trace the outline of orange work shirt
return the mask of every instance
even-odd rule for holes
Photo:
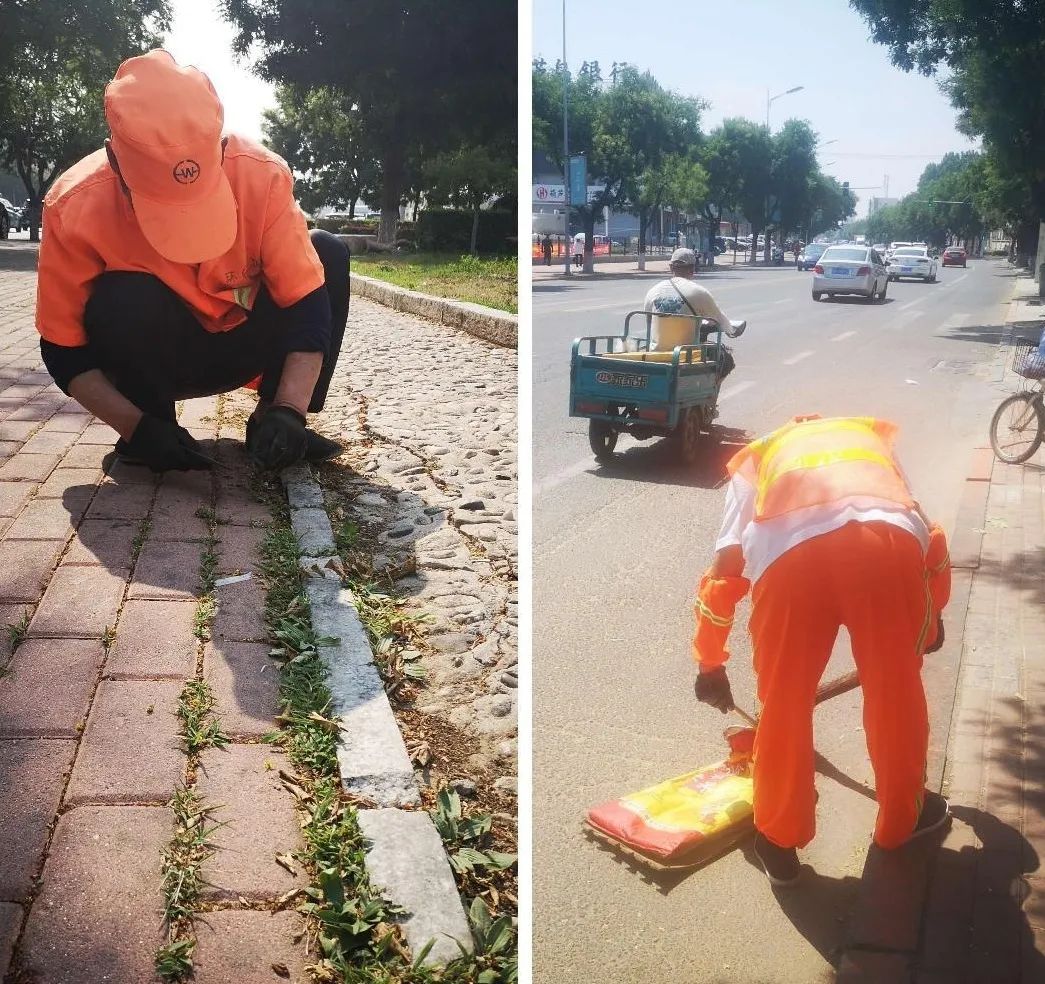
[[[152,274],[173,290],[187,304],[206,331],[221,333],[244,322],[263,283],[278,307],[293,305],[325,283],[322,265],[310,240],[304,217],[293,196],[293,177],[286,163],[274,153],[246,138],[229,135],[222,164],[238,206],[238,232],[233,246],[223,256],[197,264],[175,263],[164,258],[149,245],[136,223],[131,202],[103,149],[81,160],[55,182],[44,201],[43,234],[39,257],[36,325],[41,337],[55,344],[70,347],[84,346],[89,341],[82,321],[93,281],[107,271],[128,271]]]

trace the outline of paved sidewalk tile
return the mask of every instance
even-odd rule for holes
[[[106,458],[111,455],[112,449],[97,445],[89,445],[77,444],[63,457],[60,463],[60,467],[69,468],[92,469],[101,472]]]
[[[84,807],[67,812],[59,820],[44,873],[43,886],[30,913],[22,944],[20,963],[27,979],[45,984],[151,984],[157,980],[152,963],[163,938],[160,856],[171,835],[173,818],[167,807]]]
[[[5,535],[7,540],[26,539],[42,540],[51,539],[66,541],[73,533],[76,525],[82,517],[87,506],[87,497],[80,495],[71,495],[68,502],[61,499],[49,498],[40,498],[28,503],[8,529]]]
[[[131,569],[133,546],[141,528],[141,520],[99,520],[85,519],[81,523],[63,559],[63,566],[80,565],[101,565],[111,570],[120,569]]]
[[[147,516],[155,490],[151,485],[139,484],[117,484],[106,482],[101,485],[90,506],[87,514],[88,518],[98,519],[140,520]]]
[[[76,435],[58,431],[51,431],[39,430],[25,444],[22,449],[22,453],[29,454],[51,454],[64,455],[73,445],[76,441]]]
[[[184,680],[193,676],[196,670],[198,641],[193,633],[196,605],[189,601],[132,600],[126,602],[122,611],[114,643],[106,664],[106,676],[114,678],[166,678]]]
[[[267,534],[267,530],[243,526],[225,526],[218,529],[219,542],[217,547],[219,575],[237,574],[256,570],[261,560],[261,546]]]
[[[200,580],[200,565],[204,546],[197,542],[179,542],[157,541],[150,539],[143,546],[136,565],[133,579],[128,594],[128,598],[148,598],[164,600],[193,599],[198,595]]]
[[[0,482],[0,517],[14,517],[32,497],[37,488],[34,483],[14,481]]]
[[[214,637],[224,641],[264,641],[269,637],[264,617],[265,591],[258,579],[220,586],[214,590],[217,604],[213,630]]]
[[[279,678],[279,666],[267,655],[270,647],[266,644],[246,642],[229,642],[218,640],[207,645],[204,656],[204,674],[212,689],[217,703],[217,713],[224,731],[231,736],[260,736],[271,732],[277,728],[275,719],[281,710],[278,700]]]
[[[0,541],[0,601],[36,603],[44,593],[63,545],[62,541]]]
[[[178,735],[177,700],[183,686],[177,682],[155,681],[103,680],[99,685],[66,795],[66,804],[93,803],[166,803],[182,777],[185,761]]]
[[[28,896],[32,878],[40,869],[50,826],[57,812],[65,779],[72,762],[75,746],[72,741],[38,740],[0,740],[0,826],[0,901],[21,902]]]
[[[232,910],[211,912],[198,917],[195,928],[198,943],[194,955],[193,981],[198,984],[277,984],[281,981],[306,982],[305,966],[313,960],[306,960],[304,946],[300,939],[304,926],[302,918],[293,911],[269,912]],[[275,972],[274,966],[285,968],[286,972]]]
[[[0,980],[3,980],[8,969],[13,950],[20,928],[24,913],[22,907],[12,903],[0,902]]]
[[[214,496],[212,475],[208,472],[187,473],[169,473],[165,475],[156,495],[151,515],[151,538],[158,540],[202,540],[210,535],[205,516],[211,512]]]
[[[32,607],[24,604],[8,604],[0,603],[0,667],[5,666],[12,653],[12,635],[9,629],[21,625],[23,621],[27,624],[32,615]]]
[[[67,566],[63,564],[55,572],[29,627],[29,635],[89,638],[102,637],[108,629],[114,627],[126,584],[130,575],[128,570],[112,570],[102,567]]]
[[[300,830],[293,799],[280,784],[277,771],[285,765],[285,757],[273,748],[263,745],[233,745],[204,752],[196,788],[205,803],[222,806],[214,814],[215,820],[226,823],[211,838],[218,851],[203,865],[202,873],[207,885],[203,894],[209,898],[235,898],[241,895],[249,899],[273,899],[296,887],[305,887],[307,880],[299,863],[294,876],[275,861],[276,855],[300,850]]]
[[[75,737],[86,715],[104,658],[100,640],[26,639],[13,655],[0,684],[0,737]]]
[[[37,499],[63,499],[68,500],[83,499],[86,504],[94,495],[102,475],[101,469],[81,468],[70,468],[59,466],[39,488],[37,495]]]
[[[61,456],[54,454],[29,454],[18,453],[0,466],[0,481],[17,480],[28,480],[40,482],[44,481],[58,464]]]

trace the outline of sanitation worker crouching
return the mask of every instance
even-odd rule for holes
[[[941,613],[950,595],[950,565],[944,532],[925,517],[892,450],[896,426],[873,418],[798,418],[746,447],[731,459],[724,519],[712,565],[699,582],[693,650],[699,669],[695,690],[697,699],[726,712],[734,706],[724,665],[729,655],[725,647],[737,603],[752,586],[751,636],[758,694],[762,706],[753,751],[755,850],[773,885],[791,884],[801,873],[796,851],[815,835],[814,755],[812,721],[816,688],[829,659],[840,625],[847,628],[864,698],[863,720],[879,806],[873,839],[879,847],[890,850],[946,824],[950,812],[944,798],[924,789],[929,730],[925,696],[920,675],[923,654],[940,648],[944,635]]]
[[[157,471],[206,468],[213,464],[190,434],[176,423],[175,402],[256,385],[260,402],[247,424],[246,449],[259,466],[273,469],[336,457],[342,449],[306,427],[306,413],[322,410],[344,333],[349,305],[349,254],[339,239],[321,231],[310,234],[293,196],[291,172],[281,158],[246,138],[222,135],[224,110],[207,76],[192,67],[179,67],[166,51],[158,50],[124,61],[105,91],[104,108],[111,135],[103,148],[80,161],[56,181],[45,201],[38,278],[37,322],[44,364],[59,387],[121,435],[115,446],[119,459]]]

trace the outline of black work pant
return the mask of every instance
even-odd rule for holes
[[[143,272],[106,272],[96,280],[85,310],[84,325],[101,369],[124,396],[144,412],[166,419],[175,419],[175,401],[229,392],[260,376],[259,398],[271,402],[277,390],[286,356],[286,340],[291,327],[287,310],[277,306],[263,285],[245,322],[226,332],[207,332],[177,294],[155,276]],[[337,237],[318,229],[310,235],[323,267],[332,316],[330,345],[308,408],[311,413],[322,410],[343,340],[347,319],[350,293],[348,249]]]

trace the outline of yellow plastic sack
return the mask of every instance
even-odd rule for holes
[[[751,774],[751,752],[754,736],[753,729],[739,728],[727,730],[726,737],[732,751],[725,761],[685,774],[593,808],[588,812],[587,823],[600,835],[657,864],[671,867],[691,863],[722,840],[742,833],[752,826],[753,806],[753,788]]]

